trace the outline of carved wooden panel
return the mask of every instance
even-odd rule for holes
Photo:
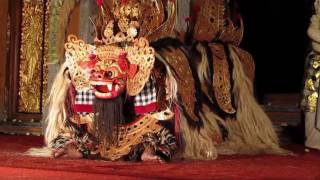
[[[6,69],[7,71],[6,64],[7,49],[6,46],[8,41],[7,40],[7,29],[11,29],[4,24],[0,27],[0,74],[0,119],[5,118],[6,113],[5,100],[5,85]],[[1,0],[0,3],[0,22],[5,22],[9,21],[8,14],[8,6],[9,0]]]
[[[42,87],[43,71],[44,43],[44,34],[43,36],[45,30],[44,26],[45,10],[45,0],[34,0],[32,1],[23,1],[22,14],[21,28],[20,51],[19,75],[18,94],[18,112],[29,113],[41,113],[42,109]]]
[[[10,1],[10,7],[9,16],[11,20],[10,23],[10,31],[12,35],[10,39],[10,57],[9,64],[10,68],[8,76],[9,76],[9,112],[8,116],[11,120],[15,118],[22,119],[40,119],[41,117],[43,101],[46,99],[46,93],[45,95],[47,84],[47,70],[46,66],[47,42],[49,7],[49,0],[24,0],[22,1]]]

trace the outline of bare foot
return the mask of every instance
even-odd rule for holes
[[[77,150],[76,146],[75,146],[71,144],[67,145],[66,147],[58,149],[54,151],[53,152],[52,154],[54,158],[64,158],[79,159],[83,157],[82,153]]]
[[[159,156],[155,155],[154,151],[148,148],[142,153],[141,157],[141,161],[148,162],[155,162],[164,163],[164,161]]]

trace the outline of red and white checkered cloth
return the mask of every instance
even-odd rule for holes
[[[156,111],[157,107],[156,104],[157,98],[156,93],[155,80],[152,78],[150,78],[148,82],[145,85],[142,91],[136,96],[134,98],[135,113],[138,114],[144,114]]]
[[[134,105],[135,113],[140,115],[156,111],[157,108],[156,103],[157,99],[156,92],[155,82],[151,77],[150,79],[145,85],[143,89],[138,95],[133,98],[134,100]],[[85,91],[76,91],[75,94],[74,103],[73,108],[74,106],[74,112],[81,114],[92,113],[93,111],[93,105],[95,96],[94,94],[94,90],[89,90]]]
[[[85,91],[76,91],[74,105],[74,112],[76,112],[80,114],[86,113],[90,113],[93,112],[93,104],[95,96],[93,90],[89,90]]]

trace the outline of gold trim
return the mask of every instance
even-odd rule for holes
[[[320,73],[318,69],[320,65],[320,56],[315,54],[311,61],[311,68],[313,69],[312,72],[313,72],[311,76],[306,79],[305,86],[306,90],[309,92],[307,96],[306,94],[305,100],[306,104],[306,111],[311,112],[315,112],[317,108],[319,94],[318,93],[320,77]]]
[[[214,74],[213,79],[213,85],[214,93],[218,106],[226,113],[230,114],[234,114],[236,111],[232,104],[231,87],[230,77],[229,70],[229,65],[227,61],[227,56],[223,45],[219,44],[210,44],[209,46],[213,55],[213,60],[212,58],[213,66],[213,70]]]
[[[102,142],[99,147],[101,156],[106,159],[114,161],[115,160],[119,159],[130,152],[133,147],[138,144],[142,142],[143,138],[143,136],[149,133],[159,133],[162,128],[162,126],[158,124],[158,121],[150,115],[149,114],[129,125],[120,127],[120,130],[118,138],[118,144],[111,145],[109,146],[108,140],[104,139],[103,138]]]
[[[48,70],[49,52],[49,40],[50,18],[50,14],[51,0],[47,0],[46,3],[45,20],[44,25],[45,23],[45,32],[44,43],[44,47],[43,66],[43,75],[42,96],[42,106],[44,107],[46,103],[48,95]]]
[[[21,32],[20,62],[19,75],[19,85],[18,110],[19,112],[40,113],[41,111],[41,96],[42,70],[41,63],[43,52],[43,34],[44,16],[45,0],[24,0],[23,3],[22,15]]]

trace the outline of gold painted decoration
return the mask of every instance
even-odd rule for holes
[[[199,41],[205,41],[210,42],[214,40],[218,40],[226,43],[230,43],[235,45],[239,45],[242,39],[244,29],[242,19],[240,16],[235,18],[238,22],[238,23],[233,22],[227,13],[226,4],[226,0],[199,0],[199,4],[201,4],[201,8],[199,13],[197,19],[194,30],[194,38]]]
[[[309,70],[307,79],[305,81],[304,97],[302,101],[302,105],[307,112],[315,112],[317,108],[318,98],[319,94],[318,94],[320,78],[320,69],[319,71],[320,63],[320,55],[314,54],[313,54],[309,57],[311,58],[311,62]]]
[[[42,79],[42,66],[44,31],[43,31],[45,11],[45,0],[24,0],[23,3],[22,15],[21,34],[20,60],[19,79],[19,83],[18,112],[41,113]]]
[[[316,69],[320,67],[320,56],[315,56],[313,60],[312,66],[315,70]]]
[[[120,131],[118,137],[118,144],[111,145],[109,146],[108,140],[102,140],[102,142],[99,147],[100,151],[99,150],[101,157],[102,157],[109,160],[116,160],[128,154],[132,148],[136,145],[140,143],[142,143],[143,137],[145,135],[149,133],[155,133],[159,132],[163,128],[162,127],[155,118],[151,115],[147,115],[137,120],[129,125],[120,127]]]
[[[239,26],[235,25],[235,23],[229,18],[227,18],[227,24],[221,34],[219,38],[219,40],[221,40],[223,42],[230,43],[239,46],[242,40],[244,31],[244,27],[242,19],[243,18],[239,16],[238,19],[240,25]]]
[[[308,111],[313,112],[315,112],[316,111],[317,107],[318,98],[319,96],[317,92],[313,92],[312,94],[307,97],[308,109]]]
[[[141,5],[141,16],[142,16],[139,20],[140,26],[141,24],[140,30],[139,37],[146,37],[151,34],[153,30],[158,29],[165,19],[165,12],[164,6],[162,2],[162,0],[151,0],[149,1],[144,1]],[[156,8],[155,6],[156,3]]]
[[[213,84],[214,94],[219,107],[225,112],[229,114],[234,114],[236,111],[232,104],[231,87],[229,68],[227,57],[224,47],[222,44],[211,44],[209,46],[211,50],[213,57],[212,61],[213,63],[213,74],[214,72],[213,80]]]
[[[136,65],[139,67],[137,73],[132,78],[128,78],[127,83],[127,91],[128,95],[133,96],[139,94],[144,87],[145,85],[148,81],[150,77],[151,71],[154,65],[155,59],[155,51],[151,46],[150,48],[148,40],[144,38],[139,38],[141,39],[136,39],[133,46],[131,46],[126,49],[127,55],[128,60],[130,64]]]
[[[201,4],[201,9],[198,15],[194,30],[194,38],[199,41],[212,41],[223,28],[225,23],[225,19],[224,15],[225,9],[225,4],[224,0],[200,0],[198,4]]]
[[[167,4],[167,16],[168,18],[159,26],[154,30],[147,34],[147,39],[151,42],[156,41],[162,38],[169,37],[173,35],[173,33],[176,21],[176,6],[175,2],[171,1],[168,1]]]
[[[90,60],[90,56],[91,54],[95,54],[95,47],[91,45],[87,44],[82,40],[78,39],[77,37],[73,35],[69,35],[66,43],[65,44],[65,52],[66,64],[68,68],[72,82],[72,83],[76,90],[82,91],[91,89],[90,80],[89,82],[90,76],[89,72],[87,72],[86,68],[83,68],[80,66],[82,62],[89,62]]]
[[[195,91],[195,84],[191,69],[187,58],[183,51],[180,49],[168,48],[168,50],[163,50],[162,52],[158,52],[160,55],[164,57],[166,61],[169,65],[170,66],[175,68],[174,75],[177,82],[178,88],[178,93],[181,98],[181,101],[184,108],[187,114],[191,119],[195,121],[199,121],[198,117],[195,113],[195,106],[196,102]]]
[[[45,19],[44,23],[45,27],[44,40],[44,50],[42,72],[43,79],[42,92],[42,106],[44,107],[46,103],[48,95],[48,71],[49,53],[49,34],[50,24],[49,22],[50,18],[50,14],[51,0],[47,0],[46,3]]]

